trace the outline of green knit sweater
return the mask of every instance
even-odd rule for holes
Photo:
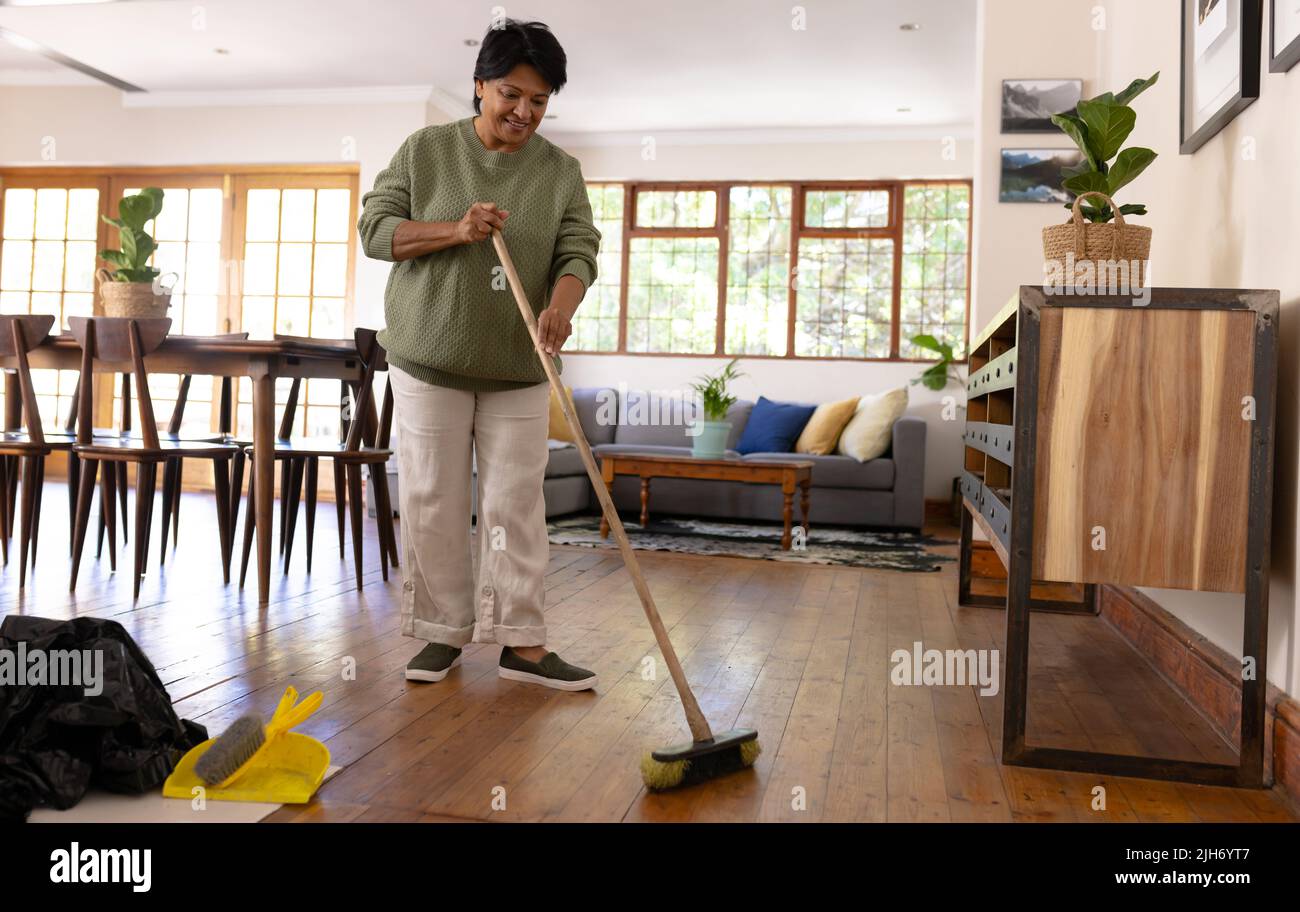
[[[510,212],[502,233],[535,314],[546,307],[552,286],[562,275],[574,275],[588,288],[595,281],[600,234],[594,226],[579,162],[536,133],[518,152],[487,151],[475,132],[472,118],[423,128],[407,138],[362,200],[358,229],[364,253],[373,258],[392,261],[392,235],[402,220],[457,222],[474,202],[492,202]],[[426,383],[468,390],[490,391],[520,388],[547,380],[491,242],[458,245],[394,264],[385,291],[385,327],[377,334],[390,362]]]

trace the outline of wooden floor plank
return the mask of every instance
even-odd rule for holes
[[[1291,821],[1291,813],[1271,791],[1242,791],[1002,766],[999,762],[1002,694],[981,695],[975,683],[904,687],[890,680],[895,650],[1000,650],[1006,624],[1002,610],[957,606],[955,564],[924,573],[649,552],[638,555],[691,685],[714,728],[757,727],[763,751],[753,769],[689,789],[648,794],[639,778],[642,753],[689,737],[681,707],[623,564],[615,551],[555,546],[545,577],[548,645],[602,677],[595,693],[567,694],[502,680],[497,673],[499,646],[471,643],[457,668],[438,685],[406,682],[402,669],[422,644],[400,634],[401,570],[382,581],[373,519],[366,520],[364,590],[356,592],[349,546],[339,560],[332,504],[321,503],[312,575],[306,575],[300,547],[289,572],[273,571],[271,600],[259,608],[254,590],[224,585],[211,557],[217,537],[210,494],[184,494],[180,537],[159,569],[155,541],[138,602],[124,561],[115,573],[88,548],[76,594],[67,593],[66,490],[50,478],[37,566],[20,592],[13,560],[0,580],[0,604],[5,612],[59,618],[89,616],[118,620],[149,656],[183,715],[207,725],[214,735],[245,712],[270,713],[287,685],[325,693],[323,708],[300,729],[323,740],[340,770],[307,806],[283,808],[267,819],[278,822],[562,820],[567,821]],[[1098,618],[1034,613],[1031,625],[1030,735],[1067,746],[1222,760],[1231,748],[1115,631]],[[937,526],[933,533],[950,542],[953,531]]]

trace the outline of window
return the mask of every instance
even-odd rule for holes
[[[117,245],[116,233],[100,217],[115,213],[118,199],[147,185],[164,189],[164,209],[150,231],[158,245],[150,262],[165,273],[176,273],[172,302],[173,332],[202,335],[247,330],[253,338],[269,338],[276,333],[345,339],[351,332],[358,174],[356,167],[306,166],[269,171],[259,167],[187,168],[0,168],[0,312],[55,313],[58,330],[67,328],[67,316],[95,313],[94,275],[100,249]],[[339,426],[339,382],[305,382],[299,409],[302,432],[334,434]],[[32,371],[44,423],[61,427],[72,410],[77,371]],[[194,378],[189,389],[185,430],[216,430],[220,379]],[[168,419],[179,391],[179,378],[158,373],[149,378],[156,414],[161,423]],[[251,432],[251,384],[237,381],[238,431]],[[97,405],[96,424],[116,422],[122,381],[117,377],[112,400],[106,397]],[[613,303],[600,344],[610,330],[618,334],[618,285],[610,293]],[[277,389],[277,402],[286,401],[289,380]],[[610,217],[621,218],[621,204]],[[201,473],[194,481],[209,483]]]
[[[4,180],[0,206],[3,210],[3,238],[0,242],[0,312],[55,314],[54,333],[67,329],[69,316],[91,314],[94,295],[94,272],[99,264],[97,257],[103,237],[99,213],[106,186],[101,179],[85,177],[70,181],[52,180],[40,174]],[[43,426],[61,427],[75,408],[73,396],[78,378],[77,372],[33,369],[32,377]]]
[[[571,351],[739,356],[874,359],[927,359],[927,354],[907,341],[915,334],[930,333],[964,352],[967,333],[971,183],[964,180],[811,183],[589,184],[593,214],[603,235],[599,278],[578,312]]]

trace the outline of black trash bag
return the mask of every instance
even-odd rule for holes
[[[0,650],[8,651],[8,673],[0,666],[0,820],[23,820],[37,804],[63,809],[74,806],[92,785],[114,792],[139,794],[159,788],[186,750],[208,739],[204,726],[176,717],[170,698],[151,663],[120,624],[111,620],[80,618],[68,621],[12,615],[0,622]],[[54,684],[31,680],[31,660],[37,652],[47,658],[60,652],[92,657],[86,679]],[[21,655],[28,663],[24,681],[14,676]]]

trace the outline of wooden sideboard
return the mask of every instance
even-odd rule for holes
[[[1279,296],[1277,291],[1154,288],[1148,299],[1119,295],[1061,295],[1038,286],[1025,286],[975,339],[970,350],[967,427],[964,436],[963,505],[959,602],[988,605],[996,600],[970,595],[970,552],[974,526],[980,527],[1007,570],[1006,623],[1002,759],[1009,764],[1215,784],[1259,786],[1263,781],[1269,559]],[[1244,595],[1243,655],[1254,659],[1250,674],[1243,674],[1239,762],[1235,765],[1062,749],[1026,743],[1030,609],[1073,610],[1091,608],[1093,586],[1101,583],[1235,593]],[[1038,581],[1080,584],[1086,596],[1079,605],[1035,599],[1032,588]]]

